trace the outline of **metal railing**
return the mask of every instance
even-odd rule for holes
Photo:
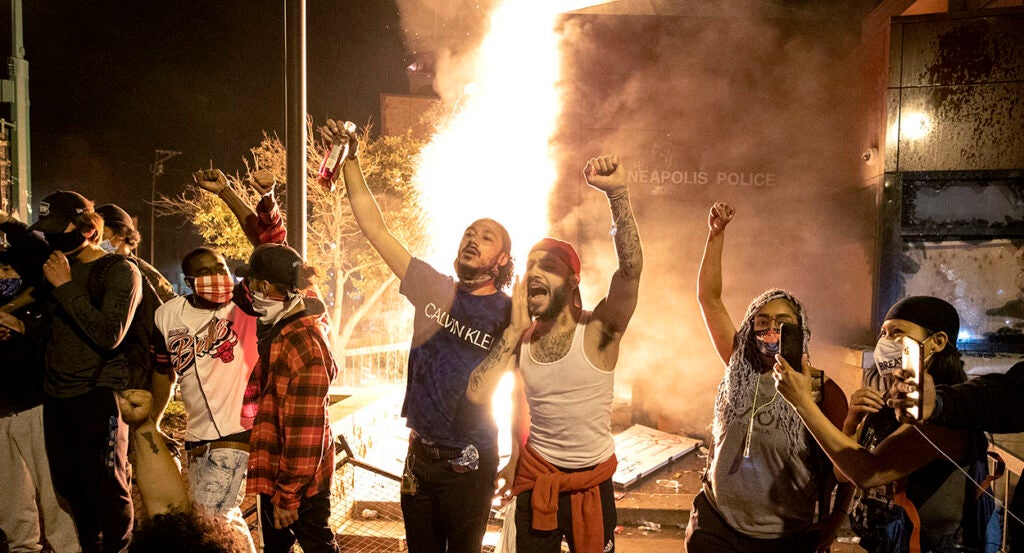
[[[334,382],[334,386],[343,386],[354,387],[376,384],[401,382],[405,380],[409,346],[407,342],[348,349],[337,352],[335,359],[338,366],[338,374]]]

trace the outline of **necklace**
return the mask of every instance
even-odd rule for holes
[[[751,415],[747,431],[744,442],[743,457],[748,459],[750,456],[750,447],[753,425],[755,416],[761,411],[774,403],[778,396],[778,389],[771,399],[760,407],[757,407],[757,401],[759,390],[759,384],[761,379],[761,375],[758,375],[755,387],[755,392],[751,410]]]

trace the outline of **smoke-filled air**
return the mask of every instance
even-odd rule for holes
[[[696,277],[707,233],[707,212],[714,201],[726,201],[737,211],[726,233],[723,297],[737,327],[749,301],[769,286],[788,289],[804,302],[809,314],[811,363],[827,372],[846,360],[846,346],[871,342],[870,313],[875,187],[859,173],[862,133],[846,116],[859,93],[853,74],[857,30],[820,18],[770,18],[755,12],[664,17],[613,14],[615,8],[539,14],[541,3],[401,0],[399,4],[410,50],[436,55],[435,91],[453,111],[425,151],[418,178],[427,201],[439,264],[451,263],[460,231],[476,217],[489,216],[508,226],[519,259],[539,236],[552,235],[576,243],[583,261],[582,288],[585,308],[592,308],[605,293],[616,263],[606,199],[583,181],[582,168],[588,158],[605,153],[618,153],[627,172],[645,257],[639,305],[622,342],[616,386],[618,398],[632,402],[635,412],[663,429],[703,437],[723,367],[711,347],[696,301]]]

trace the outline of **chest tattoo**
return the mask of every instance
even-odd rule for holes
[[[547,363],[556,361],[566,356],[572,344],[575,328],[576,327],[572,327],[567,330],[555,333],[549,333],[537,339],[532,346],[532,352],[536,360],[540,362]]]

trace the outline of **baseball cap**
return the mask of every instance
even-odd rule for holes
[[[254,249],[247,264],[239,265],[234,272],[239,277],[265,280],[273,284],[285,285],[292,290],[297,287],[299,271],[304,264],[300,254],[288,246],[280,244],[262,244]]]
[[[134,222],[127,212],[115,204],[106,204],[95,208],[96,213],[100,215],[103,220],[105,225],[125,229],[135,230]]]
[[[93,203],[74,191],[58,191],[43,198],[39,205],[39,219],[28,229],[48,233],[56,233],[63,232],[76,217],[84,213],[93,211]]]

